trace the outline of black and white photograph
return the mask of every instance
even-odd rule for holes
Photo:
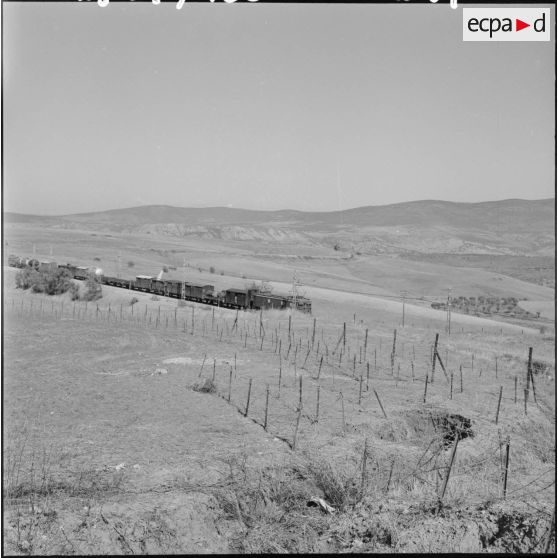
[[[7,555],[378,554],[555,554],[556,546],[556,2],[385,1],[161,0],[2,0],[2,554]]]

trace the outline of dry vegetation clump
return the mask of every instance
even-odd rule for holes
[[[66,269],[46,270],[39,271],[32,268],[25,268],[18,271],[15,277],[16,287],[25,290],[30,289],[36,293],[44,293],[50,295],[57,295],[65,293],[72,289],[75,284],[72,280],[71,274]]]
[[[193,385],[192,389],[197,392],[204,393],[214,393],[218,390],[215,384],[211,379],[207,378],[203,378],[198,381]]]

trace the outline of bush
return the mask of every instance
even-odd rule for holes
[[[51,295],[63,294],[72,288],[74,293],[72,277],[68,270],[59,268],[54,270],[50,270],[38,271],[34,269],[26,268],[19,271],[16,275],[16,287],[24,289],[31,288],[33,292]]]
[[[135,266],[135,262],[130,260],[130,261],[127,262],[128,267],[132,268],[133,267]]]
[[[179,299],[177,304],[179,308],[182,308],[186,306],[186,302],[182,299]]]
[[[130,306],[132,306],[140,301],[139,300],[139,299],[135,297],[133,297],[130,302]]]
[[[224,271],[221,271],[220,274],[222,276],[224,276]]]
[[[154,301],[158,301],[159,299],[160,298],[156,295],[152,295],[150,298],[150,300]]]
[[[102,259],[98,257],[94,257],[94,261],[96,261],[100,262],[101,260]]]
[[[214,274],[215,272],[215,268],[214,266],[210,266],[209,270],[210,272],[210,273]]]
[[[81,298],[86,301],[94,301],[102,298],[102,288],[100,283],[98,279],[95,275],[90,275],[85,282],[85,286],[83,294]]]

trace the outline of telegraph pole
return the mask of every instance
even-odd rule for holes
[[[298,282],[296,269],[293,273],[293,277],[292,290],[293,300],[291,308],[291,315],[292,313],[292,308],[294,305],[295,311],[297,307],[297,303],[298,293],[297,288]]]

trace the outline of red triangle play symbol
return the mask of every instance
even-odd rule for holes
[[[531,25],[519,19],[516,19],[516,31],[519,31],[526,28],[530,26]]]

